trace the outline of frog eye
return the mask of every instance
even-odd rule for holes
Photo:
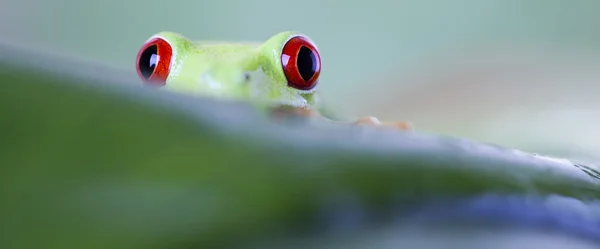
[[[169,73],[173,50],[170,44],[165,40],[161,38],[155,38],[146,42],[139,51],[137,55],[136,67],[139,76],[146,84],[158,86],[165,86]]]
[[[301,90],[312,90],[317,84],[321,69],[321,59],[318,51],[315,45],[305,36],[295,36],[286,42],[282,48],[281,59],[283,70],[289,86]]]

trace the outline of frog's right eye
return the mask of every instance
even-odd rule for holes
[[[288,82],[288,85],[299,90],[311,90],[315,88],[318,82],[321,70],[321,61],[319,53],[316,47],[307,36],[299,35],[288,40],[284,45],[281,52],[281,60],[283,71]]]
[[[146,42],[138,52],[136,64],[138,75],[146,84],[160,86],[164,86],[168,77],[173,53],[173,50],[171,46],[166,40],[157,37]]]

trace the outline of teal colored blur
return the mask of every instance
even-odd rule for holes
[[[0,9],[0,38],[27,46],[39,47],[60,54],[98,61],[130,72],[135,84],[134,59],[138,49],[148,36],[163,30],[177,31],[193,39],[226,40],[264,40],[281,30],[299,30],[313,38],[318,44],[324,63],[321,84],[322,96],[332,108],[347,116],[373,115],[386,119],[409,119],[421,130],[466,137],[519,148],[600,161],[600,134],[595,133],[595,124],[600,121],[600,103],[594,93],[600,92],[600,31],[600,2],[593,0],[467,0],[447,1],[439,0],[409,1],[383,0],[361,1],[332,1],[310,0],[297,1],[263,0],[257,1],[237,0],[201,1],[179,0],[86,1],[72,0],[4,0]]]

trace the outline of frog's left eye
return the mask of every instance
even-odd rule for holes
[[[138,52],[136,64],[138,75],[145,83],[158,86],[165,86],[167,78],[169,74],[173,51],[172,47],[166,40],[157,37],[146,42]]]
[[[315,45],[305,36],[296,36],[287,41],[283,48],[281,54],[281,60],[283,71],[288,82],[288,85],[299,90],[311,90],[317,85],[321,69],[321,61],[319,53]]]

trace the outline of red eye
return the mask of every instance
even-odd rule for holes
[[[137,54],[137,59],[136,64],[139,77],[146,83],[158,86],[164,86],[169,73],[172,56],[172,47],[168,42],[160,38],[154,38],[144,44]]]
[[[297,36],[292,38],[283,46],[281,59],[283,70],[288,82],[288,85],[299,90],[312,90],[317,84],[321,69],[321,61],[319,53],[314,44],[307,38],[303,36]]]

